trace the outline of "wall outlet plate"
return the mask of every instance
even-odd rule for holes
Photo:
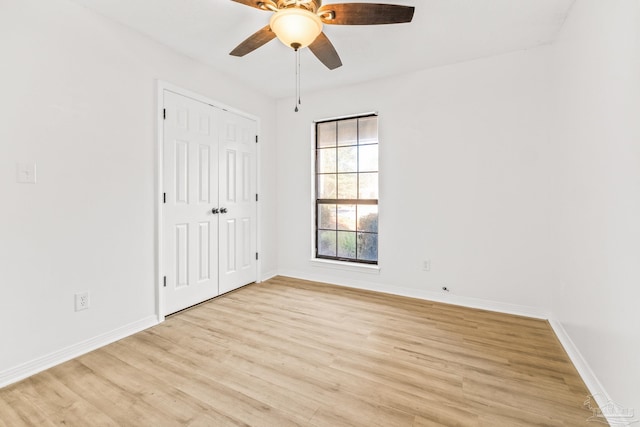
[[[89,293],[90,292],[86,291],[85,292],[77,293],[75,295],[75,312],[83,310],[88,309],[90,305]]]
[[[32,184],[36,184],[36,163],[17,163],[17,182],[19,183]]]

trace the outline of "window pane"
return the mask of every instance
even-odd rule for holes
[[[336,149],[332,148],[328,149],[321,149],[317,150],[317,162],[318,160],[317,171],[319,173],[336,173]]]
[[[337,205],[337,225],[339,230],[347,230],[356,231],[356,205]]]
[[[316,251],[317,257],[364,263],[378,263],[378,194],[379,168],[378,119],[375,115],[327,122],[316,124],[316,225]]]
[[[336,204],[318,204],[318,227],[322,229],[336,230]]]
[[[374,173],[363,173],[359,174],[359,199],[378,199],[378,173],[376,172]]]
[[[373,145],[359,146],[359,172],[373,172],[378,171],[378,144]]]
[[[358,259],[370,261],[377,261],[378,257],[378,234],[358,233]]]
[[[377,143],[378,139],[378,118],[374,116],[359,119],[359,144]]]
[[[338,231],[338,257],[347,258],[356,258],[356,233],[354,232]]]
[[[357,218],[358,220],[358,231],[363,231],[377,233],[378,231],[378,205],[359,205],[357,210],[358,212]]]
[[[328,122],[326,123],[321,123],[317,125],[317,147],[327,147],[336,145],[336,122]]]
[[[318,233],[318,255],[330,256],[334,257],[337,255],[336,238],[336,231],[329,231],[320,230]]]
[[[357,174],[338,174],[338,199],[353,199],[357,198]]]
[[[337,194],[336,189],[336,174],[327,174],[325,175],[318,175],[318,198],[323,199],[335,199]]]
[[[353,145],[357,144],[357,119],[353,119],[351,120],[343,120],[338,122],[338,145]]]
[[[358,148],[354,146],[354,147],[337,148],[338,158],[337,160],[338,164],[338,172],[357,172],[357,152]]]

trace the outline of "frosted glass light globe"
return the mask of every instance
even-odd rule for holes
[[[271,29],[282,43],[289,47],[297,48],[302,48],[311,44],[322,31],[322,21],[317,15],[305,9],[295,8],[288,8],[277,11],[271,18],[270,23]]]

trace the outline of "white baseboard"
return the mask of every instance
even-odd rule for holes
[[[274,270],[272,271],[271,271],[264,273],[261,274],[260,282],[263,282],[272,278],[278,275],[278,272]]]
[[[560,342],[583,380],[589,391],[601,408],[612,400],[585,359],[561,323],[556,320],[550,319],[549,322]]]
[[[448,294],[443,294],[430,291],[386,285],[369,282],[354,280],[342,280],[338,282],[326,276],[316,276],[294,271],[281,271],[279,275],[305,280],[316,281],[341,286],[346,286],[359,289],[368,290],[396,295],[409,297],[431,301],[503,313],[542,319],[546,320],[550,317],[550,313],[540,308],[500,302]]]
[[[35,374],[109,344],[158,324],[157,316],[153,315],[84,341],[70,346],[1,372],[0,373],[0,388],[19,381]]]

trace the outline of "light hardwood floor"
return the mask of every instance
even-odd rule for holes
[[[278,277],[263,283],[251,285],[168,318],[164,323],[0,390],[0,425],[139,426],[192,425],[197,426],[384,426],[585,426],[591,413],[582,406],[589,393],[546,321]]]

